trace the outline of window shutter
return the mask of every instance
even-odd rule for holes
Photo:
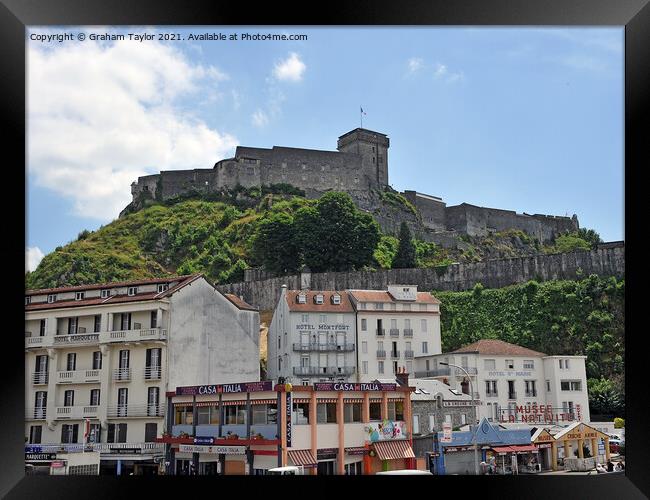
[[[61,430],[61,443],[66,443],[66,435],[67,425],[65,424],[63,424]]]
[[[110,443],[114,443],[115,441],[115,424],[108,424],[107,438],[107,442]]]
[[[74,423],[72,428],[73,430],[73,438],[72,436],[73,443],[77,443],[78,441],[78,429],[79,425]]]
[[[119,424],[118,431],[118,442],[124,443],[128,441],[126,441],[127,429],[127,424]]]

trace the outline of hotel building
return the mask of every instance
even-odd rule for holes
[[[25,297],[25,343],[26,445],[31,453],[72,452],[87,448],[101,453],[101,473],[155,473],[165,448],[154,440],[162,434],[165,414],[165,394],[168,388],[193,383],[225,383],[238,380],[259,380],[259,312],[236,297],[219,293],[201,274],[177,277],[27,291]],[[48,463],[32,464],[47,467]]]
[[[483,417],[495,422],[566,424],[576,421],[589,422],[590,418],[588,400],[585,364],[586,356],[552,356],[496,339],[483,339],[451,352],[418,358],[415,378],[437,378],[466,394],[470,394],[470,380],[463,370],[455,367],[441,365],[440,362],[455,364],[463,368],[468,372],[475,395],[482,403],[479,407],[479,419]]]

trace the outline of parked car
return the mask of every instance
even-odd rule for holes
[[[620,446],[625,444],[625,443],[621,438],[617,437],[610,437],[609,442],[610,452],[613,453],[619,453],[620,447]]]

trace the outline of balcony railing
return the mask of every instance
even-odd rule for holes
[[[377,358],[379,358],[384,359],[386,356],[386,351],[384,350],[377,350]]]
[[[30,332],[26,332],[25,344],[25,348],[52,347],[50,346],[61,347],[75,345],[89,345],[101,343],[105,343],[125,341],[129,342],[153,340],[166,340],[167,336],[167,330],[158,328],[148,329],[125,330],[105,332],[82,333],[80,328],[79,333],[69,334],[57,332],[55,336],[50,335],[42,336],[32,336]]]
[[[145,367],[143,371],[143,376],[145,380],[160,380],[161,378],[162,372],[162,368],[159,366],[152,366],[148,367]]]
[[[293,375],[311,376],[328,375],[350,375],[355,373],[355,367],[304,367],[293,367]]]
[[[391,351],[391,359],[399,359],[400,357],[400,351]]]
[[[376,335],[379,336],[385,336],[385,329],[381,328],[383,329],[376,329]]]
[[[516,392],[509,392],[508,395],[508,399],[512,400],[516,400],[517,396],[516,397]]]
[[[341,344],[333,343],[320,344],[316,343],[303,344],[299,343],[293,343],[293,350],[296,351],[354,351],[355,345],[348,343]]]
[[[130,381],[131,379],[131,369],[129,368],[119,368],[113,370],[113,375],[112,379],[115,381]]]
[[[107,418],[132,417],[164,417],[164,407],[160,404],[156,404],[148,405],[150,404],[119,405],[108,406],[107,411]]]
[[[153,328],[149,329],[122,330],[106,332],[102,332],[101,337],[101,342],[141,341],[148,340],[165,340],[167,337],[167,330],[159,328]]]
[[[392,327],[389,331],[390,337],[399,337],[399,329],[392,329]]]
[[[407,338],[412,338],[413,336],[413,329],[405,329],[403,330],[404,334],[404,337]]]
[[[63,407],[56,407],[55,418],[58,419],[79,419],[92,417],[96,417],[98,412],[98,406],[65,406]]]
[[[127,443],[86,443],[85,450],[98,451],[104,453],[110,453],[111,449],[138,449],[146,453],[163,453],[165,448],[165,443],[145,442]],[[25,452],[51,453],[62,452],[80,452],[84,450],[84,446],[82,443],[62,443],[60,444],[25,444]]]
[[[57,372],[57,383],[63,384],[70,383],[100,383],[101,370],[97,369],[87,369],[89,370],[61,371]]]
[[[466,376],[464,371],[459,368],[454,368],[447,367],[445,368],[440,368],[432,370],[428,370],[419,372],[415,372],[417,377],[429,377],[450,376],[453,369],[456,376]],[[473,367],[468,367],[464,369],[471,375],[477,375],[477,368]]]
[[[48,382],[48,372],[41,371],[37,371],[32,374],[32,380],[34,385],[45,384],[49,383]]]
[[[33,420],[42,420],[46,419],[47,413],[47,407],[32,407],[26,409],[25,416],[26,414],[26,419]]]
[[[526,391],[525,393],[525,397],[537,397],[537,391]]]
[[[498,392],[486,392],[486,397],[498,397]]]
[[[25,341],[25,348],[34,347],[46,347],[51,346],[51,337],[39,336],[33,336],[29,335],[31,336],[26,336]]]
[[[412,350],[405,350],[404,353],[406,359],[413,359],[414,357],[414,351]]]

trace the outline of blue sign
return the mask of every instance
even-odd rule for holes
[[[29,446],[25,446],[25,453],[42,453],[42,447],[40,446],[35,446],[31,445]]]
[[[194,444],[199,445],[209,445],[214,444],[214,438],[212,437],[202,437],[198,436],[193,439]]]

